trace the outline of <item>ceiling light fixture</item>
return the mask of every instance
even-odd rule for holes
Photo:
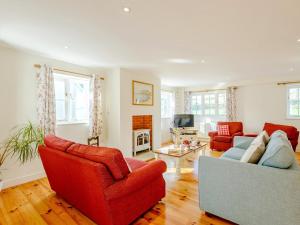
[[[294,71],[294,68],[292,68],[288,69],[292,72]]]
[[[174,58],[172,59],[168,59],[167,61],[171,63],[182,64],[190,64],[193,62],[191,60],[180,58]]]
[[[205,60],[203,59],[202,58],[201,63],[205,63]]]
[[[300,42],[300,38],[296,41]]]
[[[66,49],[70,48],[68,46],[64,46],[65,50]]]
[[[124,7],[123,10],[124,12],[128,13],[132,10],[128,7]]]

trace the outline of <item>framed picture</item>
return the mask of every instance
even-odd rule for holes
[[[151,84],[133,80],[132,83],[132,104],[135,105],[153,106],[153,98],[154,88],[153,84]]]

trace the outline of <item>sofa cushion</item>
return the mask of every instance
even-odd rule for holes
[[[62,151],[66,151],[70,146],[74,144],[74,142],[66,140],[62,138],[57,137],[53,135],[49,135],[44,138],[44,143],[47,147],[58,150]]]
[[[78,156],[82,158],[88,159],[92,161],[104,164],[108,169],[116,180],[122,179],[130,173],[129,169],[125,160],[120,150],[114,148],[100,147],[89,146],[87,145],[75,144],[68,148],[67,151],[68,153],[74,155]]]
[[[255,138],[256,137],[240,136],[235,136],[233,140],[233,146],[239,148],[244,149],[246,150],[250,145]]]
[[[266,147],[265,146],[267,140],[264,132],[261,132],[252,142],[245,152],[240,161],[242,162],[249,163],[257,164],[263,155],[265,151]]]
[[[260,165],[278,168],[284,169],[288,168],[294,163],[295,159],[294,153],[290,143],[286,137],[282,135],[273,135],[275,136],[271,136],[271,138],[267,146],[266,152],[265,153],[261,159],[258,164]]]
[[[134,159],[132,158],[125,158],[126,161],[131,170],[131,171],[135,171],[135,170],[140,168],[146,165],[147,165],[147,163],[143,161]]]
[[[223,155],[219,158],[233,159],[236,160],[240,160],[245,152],[245,150],[240,148],[234,147],[230,148],[229,150],[222,154]]]
[[[232,141],[233,137],[229,136],[216,136],[212,139],[215,141],[220,142],[230,143]]]

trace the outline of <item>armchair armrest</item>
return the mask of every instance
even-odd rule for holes
[[[233,137],[238,136],[243,136],[243,132],[238,132],[236,133],[235,133],[232,135]]]
[[[218,131],[211,131],[209,132],[208,133],[209,137],[213,138],[214,137],[218,135]]]
[[[105,196],[107,200],[116,199],[131,193],[142,188],[144,186],[148,184],[153,180],[160,177],[165,172],[167,167],[165,162],[161,160],[158,160],[150,162],[148,164],[134,171],[128,175],[125,179],[121,180],[110,186],[105,190]]]

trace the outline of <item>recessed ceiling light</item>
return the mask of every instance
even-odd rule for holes
[[[182,64],[190,64],[193,62],[191,60],[180,58],[174,58],[172,59],[168,59],[167,61],[171,63]]]
[[[66,49],[70,48],[68,46],[64,46],[65,50]]]
[[[124,12],[128,13],[132,10],[128,7],[124,7],[123,10]]]
[[[202,58],[201,63],[205,63],[205,60],[203,59]]]
[[[296,41],[300,42],[300,38]]]
[[[288,69],[292,72],[293,70],[294,72],[294,68],[293,68]]]

